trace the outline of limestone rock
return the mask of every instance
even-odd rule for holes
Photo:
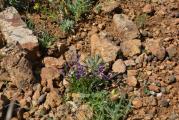
[[[126,71],[126,67],[124,63],[120,58],[119,60],[115,61],[112,67],[113,72],[122,73],[124,73]]]
[[[155,39],[147,39],[146,42],[146,47],[145,45],[146,48],[145,49],[150,52],[154,55],[160,60],[163,60],[165,56],[166,52],[164,47],[162,45],[162,41],[159,39],[153,40]]]
[[[150,4],[148,4],[144,6],[143,11],[143,12],[148,14],[154,12],[154,9],[152,5]]]
[[[110,62],[115,60],[117,56],[118,50],[119,52],[119,47],[114,45],[109,41],[106,38],[102,37],[101,37],[97,34],[93,34],[91,37],[91,54],[94,55],[98,55],[96,54],[100,55],[105,62]]]
[[[53,84],[52,83],[54,79],[58,79],[60,75],[59,70],[57,68],[53,67],[45,67],[43,68],[42,68],[40,76],[41,76],[41,85],[44,86],[48,86],[49,88],[53,88]]]
[[[123,14],[115,14],[113,17],[113,22],[116,27],[116,28],[119,33],[119,36],[120,34],[122,40],[129,40],[137,38],[139,35],[140,34],[136,24],[133,23],[133,21],[129,20],[127,16]]]
[[[127,76],[135,76],[139,73],[138,72],[137,70],[127,70]]]
[[[118,1],[106,1],[102,4],[102,8],[101,8],[104,13],[110,13],[111,12],[120,6],[120,2]]]
[[[65,63],[65,61],[62,56],[59,58],[49,57],[45,57],[43,61],[45,65],[45,67],[51,67],[62,68]]]
[[[127,57],[131,57],[135,55],[140,54],[141,51],[140,46],[141,48],[141,41],[140,40],[134,39],[135,40],[131,40],[123,41],[120,46],[121,48],[121,50],[124,56]]]
[[[65,61],[69,62],[68,63],[76,61],[78,58],[77,59],[78,55],[77,57],[77,51],[75,46],[70,46],[68,51],[66,51],[64,55],[65,55]]]
[[[34,56],[35,52],[37,55],[38,51],[38,41],[36,36],[34,36],[32,30],[28,29],[25,23],[21,18],[17,10],[13,7],[9,7],[0,13],[0,30],[2,33],[5,39],[6,41],[7,39],[7,43],[14,43],[18,42],[23,48],[27,50]]]
[[[20,89],[23,89],[28,88],[32,85],[30,83],[35,79],[33,75],[32,69],[32,65],[31,64],[27,58],[27,53],[21,49],[20,45],[13,45],[9,48],[6,48],[10,51],[6,51],[6,56],[2,58],[1,66],[1,70],[4,70],[3,74],[1,74],[0,73],[0,78],[4,78],[2,76],[6,74],[7,74],[8,77],[9,75],[10,81]]]
[[[132,101],[132,105],[135,106],[133,107],[137,109],[142,107],[142,100],[138,98],[136,98]]]
[[[125,60],[124,62],[126,66],[135,66],[136,64],[134,60],[132,59],[128,59],[130,60]]]
[[[127,80],[126,81],[129,86],[134,87],[138,84],[138,82],[135,76],[128,76]]]

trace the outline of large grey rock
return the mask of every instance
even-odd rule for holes
[[[33,35],[33,32],[29,29],[27,27],[25,23],[26,22],[23,22],[17,10],[13,7],[9,7],[4,10],[5,11],[0,12],[0,30],[2,33],[4,37],[8,44],[9,43],[14,43],[18,42],[22,47],[30,51],[31,52],[37,51],[38,49],[38,42],[37,37]]]
[[[134,22],[130,20],[129,20],[127,16],[123,14],[115,14],[113,17],[113,22],[116,27],[117,31],[118,31],[120,36],[122,40],[130,40],[138,37],[139,35],[140,34],[136,24],[134,24]]]

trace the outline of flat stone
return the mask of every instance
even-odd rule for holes
[[[4,37],[8,44],[9,43],[14,43],[18,42],[23,48],[29,50],[33,55],[35,51],[35,54],[38,50],[38,40],[36,36],[34,36],[32,30],[28,29],[26,24],[25,23],[21,18],[21,17],[18,12],[14,7],[9,7],[4,10],[5,11],[0,12],[0,30],[2,33]]]
[[[134,39],[138,37],[139,37],[140,34],[136,24],[132,21],[127,18],[129,17],[124,14],[115,14],[113,17],[113,22],[117,29],[117,32],[118,30],[120,36],[122,40],[129,40]]]
[[[145,45],[146,48],[145,49],[149,52],[150,52],[158,58],[159,60],[163,60],[165,56],[166,52],[164,47],[162,45],[162,41],[159,39],[147,39],[146,42],[146,47]]]
[[[66,51],[64,55],[65,57],[65,61],[69,63],[76,61],[78,59],[77,56],[77,52],[76,47],[72,45],[73,46],[70,46],[68,51]]]
[[[140,54],[141,50],[140,48],[141,46],[141,41],[136,39],[132,40],[123,41],[120,45],[121,49],[121,50],[124,56],[127,57],[131,57],[135,55]]]
[[[149,85],[148,87],[150,91],[159,92],[160,90],[160,88],[158,86],[154,85]]]
[[[122,73],[124,73],[126,71],[126,67],[124,63],[120,58],[119,60],[115,61],[112,67],[113,72]]]
[[[148,4],[144,6],[143,11],[145,13],[149,13],[147,14],[154,12],[154,9],[152,5],[150,4]]]
[[[136,64],[134,60],[130,59],[129,60],[125,60],[124,62],[126,66],[135,66]]]
[[[126,82],[129,86],[133,87],[137,86],[138,81],[136,80],[138,79],[134,76],[128,76]]]
[[[110,13],[111,12],[120,6],[120,2],[118,1],[106,1],[102,4],[102,8],[101,8],[104,13]]]
[[[139,73],[138,72],[137,70],[127,70],[127,76],[135,76]]]
[[[100,55],[104,61],[104,62],[108,62],[115,61],[116,57],[117,57],[117,53],[118,53],[120,48],[117,46],[111,43],[107,38],[101,37],[101,36],[97,34],[93,34],[91,37],[91,54],[94,55]]]
[[[65,61],[62,56],[58,58],[52,57],[45,57],[43,61],[45,65],[45,67],[51,67],[62,68],[65,63]]]
[[[142,100],[139,98],[134,98],[132,101],[132,106],[133,104],[134,108],[138,109],[142,107]]]

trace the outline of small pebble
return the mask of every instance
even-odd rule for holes
[[[167,77],[166,82],[167,84],[171,84],[176,82],[176,79],[174,75],[170,75],[172,76]]]
[[[142,102],[139,98],[135,98],[132,102],[132,103],[135,109],[136,108],[141,108],[142,106]]]
[[[37,103],[40,104],[44,102],[46,98],[46,94],[47,96],[46,92],[45,94],[42,94],[39,98]]]
[[[161,102],[161,106],[164,107],[169,107],[169,102],[166,100],[162,100]]]
[[[158,97],[162,97],[162,93],[157,93],[156,97],[157,96]]]
[[[167,94],[168,93],[165,87],[161,87],[161,89],[160,89],[163,94]]]

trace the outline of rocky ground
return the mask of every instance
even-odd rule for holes
[[[36,13],[28,15],[35,25],[34,31],[28,29],[26,25],[22,20],[25,15],[19,15],[17,11],[13,8],[8,8],[0,13],[0,76],[0,116],[3,120],[8,113],[13,113],[12,120],[20,119],[41,120],[48,120],[52,119],[57,120],[83,120],[87,118],[92,118],[93,113],[87,104],[74,105],[72,102],[79,99],[79,95],[75,93],[71,95],[73,101],[69,101],[64,104],[64,96],[65,90],[69,87],[69,83],[65,78],[62,71],[65,64],[70,62],[79,58],[80,63],[83,64],[83,60],[89,56],[100,55],[104,62],[109,64],[110,72],[116,75],[112,81],[111,88],[116,88],[122,93],[126,93],[131,101],[132,109],[125,120],[179,120],[179,92],[178,94],[179,85],[179,4],[177,0],[138,0],[134,1],[130,0],[121,0],[109,2],[101,1],[102,5],[100,14],[95,8],[92,13],[88,16],[87,20],[79,22],[76,26],[76,30],[75,34],[65,34],[50,20],[44,19],[42,15]],[[45,29],[50,33],[54,35],[57,39],[44,53],[39,46],[36,35],[41,29]],[[11,105],[15,105],[13,109],[9,109]]]

